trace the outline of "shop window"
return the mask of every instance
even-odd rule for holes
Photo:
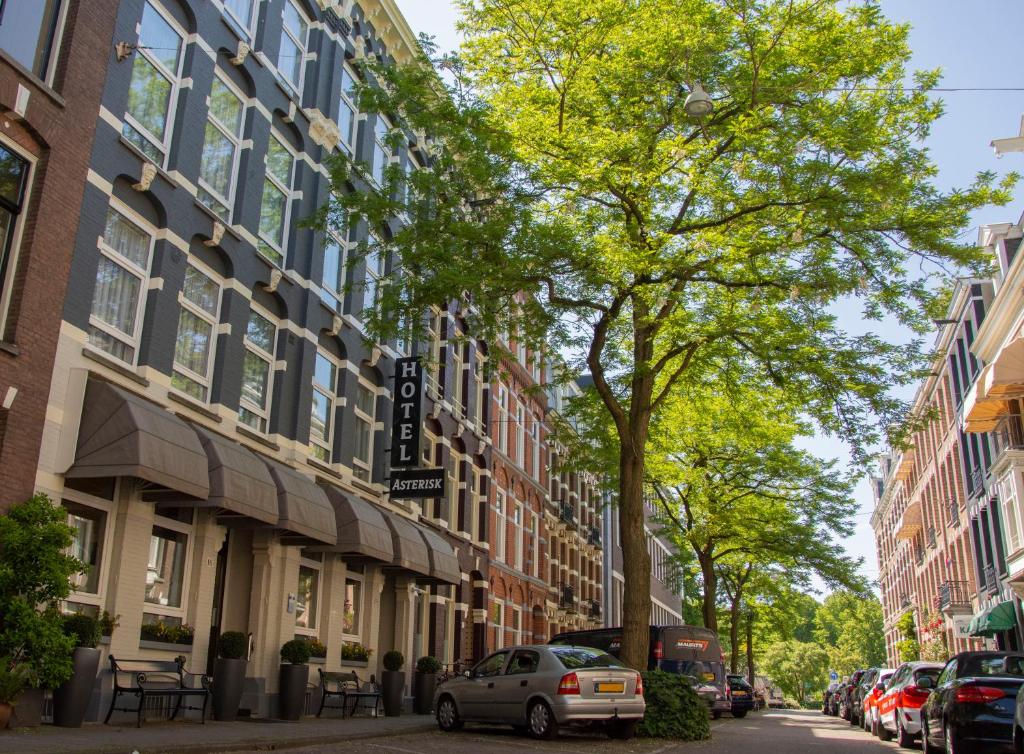
[[[272,321],[257,311],[251,310],[244,341],[246,351],[243,362],[243,373],[239,417],[240,421],[258,432],[266,433],[268,427],[274,368],[274,357],[277,332],[277,327]]]
[[[172,387],[202,402],[208,402],[212,376],[220,310],[221,290],[220,284],[191,263],[187,268],[183,288],[179,295],[180,312],[172,378]]]
[[[49,82],[52,77],[59,40],[59,34],[66,0],[3,0],[0,4],[0,48],[41,80]]]
[[[316,355],[314,368],[311,413],[310,437],[312,455],[324,463],[331,463],[333,459],[333,427],[338,401],[338,380],[339,368],[328,354],[318,350]]]
[[[69,554],[81,561],[85,566],[82,573],[74,574],[71,578],[71,593],[64,608],[71,612],[83,612],[95,616],[99,614],[104,592],[107,543],[110,508],[108,501],[90,499],[90,505],[66,499],[61,502],[67,513],[67,522],[72,530],[72,543]]]
[[[316,635],[318,627],[318,610],[319,606],[322,563],[322,555],[313,556],[304,553],[300,563],[295,602],[295,625],[297,634]]]
[[[253,29],[255,25],[255,15],[257,4],[256,0],[223,0],[225,9],[227,16],[242,33],[244,37],[251,39],[253,35]]]
[[[295,165],[295,159],[290,149],[281,138],[272,132],[265,159],[266,167],[261,204],[258,251],[275,264],[282,267],[287,246]]]
[[[356,104],[356,76],[346,63],[341,69],[341,92],[338,116],[338,122],[340,137],[340,145],[350,156],[354,151],[356,132],[356,126],[358,111]]]
[[[199,176],[198,199],[225,222],[230,223],[235,194],[240,150],[246,113],[244,98],[225,80],[219,74],[214,77],[209,98],[209,104]]]
[[[170,509],[158,511],[152,530],[147,567],[144,601],[148,604],[157,605],[170,616],[183,617],[186,586],[185,575],[191,529],[191,509]]]
[[[127,217],[126,213],[112,207],[108,208],[104,233],[99,244],[100,254],[90,320],[89,343],[120,360],[133,365],[136,361],[151,262],[153,237],[149,231]]]
[[[373,389],[362,383],[358,383],[356,390],[356,399],[354,415],[355,421],[355,447],[353,459],[353,474],[358,478],[364,481],[369,481],[371,477],[376,395]]]
[[[277,67],[287,85],[297,94],[301,95],[306,56],[308,48],[309,22],[295,0],[285,0],[283,12],[283,23]]]
[[[131,79],[128,95],[128,105],[122,133],[151,160],[161,166],[165,163],[171,137],[183,66],[185,37],[183,32],[151,2],[145,2],[143,9],[137,46],[134,52]]]
[[[20,220],[25,203],[30,169],[30,163],[4,144],[0,142],[0,336],[3,332],[3,324],[8,306],[16,265],[18,244],[21,227]]]
[[[343,625],[342,632],[347,639],[359,641],[361,634],[362,578],[352,575],[353,568],[349,567],[349,574],[345,580],[345,587],[343,611]]]
[[[420,657],[430,653],[427,648],[427,628],[429,624],[430,595],[427,587],[417,586],[413,590],[414,597],[413,616],[413,657]]]

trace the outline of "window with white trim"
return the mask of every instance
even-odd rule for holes
[[[390,164],[393,150],[388,141],[392,127],[383,116],[378,115],[374,127],[374,141],[371,172],[372,177],[378,186],[384,186],[385,169]]]
[[[523,512],[522,505],[518,502],[513,503],[513,535],[514,537],[512,545],[513,549],[513,556],[510,564],[518,571],[522,571],[523,559]]]
[[[452,448],[449,453],[449,462],[446,470],[447,484],[446,496],[447,500],[447,523],[450,528],[455,528],[458,521],[459,482],[461,465],[464,457],[456,450]]]
[[[484,412],[484,378],[485,364],[484,357],[478,352],[476,362],[473,371],[473,387],[474,391],[473,412],[472,421],[477,427],[484,428],[483,420]]]
[[[530,512],[530,541],[532,550],[530,562],[529,575],[538,577],[539,575],[541,552],[540,551],[538,533],[539,519],[538,514],[532,510]]]
[[[245,350],[239,414],[239,421],[260,433],[266,433],[269,425],[270,405],[273,383],[277,329],[277,325],[270,319],[254,309],[251,309],[244,339]]]
[[[456,332],[456,339],[451,342],[452,356],[452,385],[453,389],[452,402],[452,410],[456,419],[462,419],[466,418],[465,403],[465,392],[463,387],[465,358],[464,354],[467,344],[459,340],[461,333]]]
[[[255,25],[255,17],[258,4],[255,0],[223,0],[225,10],[229,19],[234,22],[243,35],[250,39],[252,38]]]
[[[208,112],[204,135],[204,144],[201,159],[197,199],[225,222],[230,223],[236,188],[240,149],[247,108],[245,100],[218,72],[213,79],[208,100]]]
[[[512,616],[511,627],[512,633],[513,645],[522,645],[522,609],[516,605],[512,605],[511,608]]]
[[[194,264],[188,264],[183,288],[178,297],[180,310],[172,379],[172,387],[200,401],[208,402],[216,348],[221,298],[221,286],[212,276],[201,270]]]
[[[295,609],[295,634],[300,635],[317,636],[323,563],[323,555],[319,553],[313,554],[303,550],[301,557],[296,590]]]
[[[373,387],[361,382],[356,386],[356,397],[354,414],[355,424],[355,445],[353,459],[353,475],[364,481],[369,481],[371,477],[375,414],[376,394]]]
[[[504,647],[506,643],[505,639],[504,614],[504,601],[495,597],[493,607],[492,620],[495,630],[495,649],[500,649]]]
[[[532,462],[531,475],[533,479],[540,481],[541,477],[541,420],[537,414],[533,414],[530,429],[531,440]]]
[[[318,349],[315,359],[313,382],[310,431],[311,453],[319,460],[326,463],[331,463],[333,458],[333,431],[334,419],[337,414],[338,396],[338,378],[340,370],[330,355]]]
[[[22,226],[22,211],[26,205],[26,200],[32,163],[0,141],[0,336],[4,331],[4,322],[13,288],[13,282],[16,270],[17,254]]]
[[[144,602],[148,606],[142,622],[147,624],[159,621],[179,625],[184,622],[188,583],[186,578],[191,552],[191,539],[194,511],[190,508],[158,508],[152,528],[146,574]]]
[[[999,483],[999,501],[1002,508],[1003,530],[1006,541],[1006,550],[1008,556],[1018,551],[1024,543],[1021,530],[1021,518],[1014,481],[1015,472],[1011,472]]]
[[[509,392],[507,387],[503,385],[499,385],[498,394],[498,419],[497,423],[498,441],[498,448],[502,453],[507,453],[508,449],[509,415]]]
[[[506,558],[506,542],[507,528],[506,505],[506,494],[502,489],[496,490],[495,507],[496,521],[494,542],[495,546],[495,550],[494,557],[500,562],[504,562]]]
[[[134,53],[128,96],[128,105],[122,129],[123,135],[150,159],[161,166],[165,164],[171,138],[175,112],[180,88],[184,58],[185,34],[170,17],[164,14],[155,3],[148,0],[144,5],[139,30],[138,43]]]
[[[346,640],[359,641],[361,636],[361,618],[363,575],[354,571],[350,565],[346,574],[343,607],[342,633]]]
[[[325,239],[323,269],[321,279],[321,300],[330,308],[339,314],[343,311],[349,247],[347,239],[348,229],[345,225],[336,229],[328,231]]]
[[[358,109],[356,103],[356,75],[347,64],[343,64],[341,71],[341,80],[339,110],[337,120],[340,137],[340,147],[350,155],[354,152]]]
[[[262,194],[258,250],[276,265],[283,265],[287,244],[293,193],[292,189],[295,171],[295,158],[290,148],[282,139],[272,132],[265,157],[266,169]]]
[[[100,253],[90,318],[89,339],[90,344],[129,364],[136,362],[148,284],[154,239],[150,231],[127,217],[128,211],[109,206],[104,232],[98,243]]]
[[[64,605],[65,611],[85,613],[98,618],[104,604],[106,577],[109,570],[108,557],[112,532],[111,519],[113,508],[112,500],[66,488],[62,504],[67,514],[67,522],[72,530],[72,543],[69,554],[81,561],[85,566],[83,572],[72,575],[70,581],[71,591]],[[110,484],[110,495],[112,499],[114,485]]]
[[[367,252],[365,256],[365,272],[362,287],[363,296],[362,305],[362,310],[368,312],[376,308],[381,286],[386,273],[386,261],[378,239],[371,235],[369,238]]]
[[[301,97],[307,51],[310,22],[295,0],[285,0],[283,11],[283,21],[280,48],[278,55],[277,67],[286,84]]]
[[[517,399],[516,406],[516,449],[515,460],[521,467],[525,465],[525,411],[523,406]]]
[[[427,393],[436,400],[442,400],[444,396],[443,385],[440,384],[442,315],[440,311],[432,309],[429,314],[427,335],[428,341],[428,361],[425,372],[425,377]]]
[[[0,48],[41,80],[51,82],[56,61],[63,18],[67,4],[66,0],[9,0],[0,3]]]

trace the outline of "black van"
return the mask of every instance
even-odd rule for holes
[[[648,668],[685,675],[693,677],[697,694],[708,703],[712,715],[716,720],[725,711],[731,711],[731,700],[726,675],[724,658],[717,634],[710,629],[693,626],[650,626]],[[559,633],[551,639],[550,644],[572,644],[600,649],[614,656],[618,656],[621,645],[622,628],[607,628]]]

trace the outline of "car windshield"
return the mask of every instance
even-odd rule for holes
[[[963,671],[958,674],[962,677],[977,676],[1017,676],[1024,677],[1024,656],[988,656],[972,658],[966,663]]]
[[[915,682],[925,677],[930,678],[933,682],[937,679],[940,672],[941,672],[941,668],[922,668],[915,670],[914,675]]]
[[[585,647],[565,646],[551,646],[552,653],[566,669],[572,670],[584,668],[603,667],[614,667],[618,668],[625,667],[619,660],[612,656],[599,650]]]

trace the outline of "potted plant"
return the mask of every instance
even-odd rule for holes
[[[404,656],[396,650],[391,650],[384,654],[382,660],[385,669],[382,675],[382,701],[386,716],[399,716],[402,710],[405,678],[402,668],[404,664]]]
[[[214,718],[219,721],[232,721],[236,719],[243,689],[247,666],[248,638],[244,633],[236,631],[228,631],[219,635],[216,644],[217,658],[214,665],[212,699]]]
[[[417,661],[414,679],[414,713],[419,714],[430,714],[432,710],[432,705],[436,684],[436,676],[441,668],[440,662],[432,656],[423,656]]]
[[[316,638],[310,638],[308,640],[310,651],[310,657],[315,660],[325,660],[327,653],[327,647]]]
[[[286,720],[299,720],[303,710],[309,673],[307,664],[310,656],[309,642],[304,639],[294,639],[285,643],[280,650],[282,662],[279,677],[279,718]]]
[[[81,727],[91,699],[100,661],[100,651],[97,647],[101,637],[100,623],[97,619],[85,614],[72,614],[64,617],[63,625],[64,631],[75,640],[75,648],[72,655],[72,676],[53,691],[53,722],[56,726],[75,728]]]
[[[14,704],[20,695],[33,682],[33,674],[31,668],[24,664],[17,663],[10,656],[0,657],[0,730],[6,729],[12,714]]]
[[[345,642],[342,647],[341,655],[342,665],[352,665],[366,667],[373,651],[357,642]]]
[[[100,626],[101,638],[110,639],[115,629],[119,627],[120,614],[116,615],[111,615],[107,610],[103,610],[98,620]]]

